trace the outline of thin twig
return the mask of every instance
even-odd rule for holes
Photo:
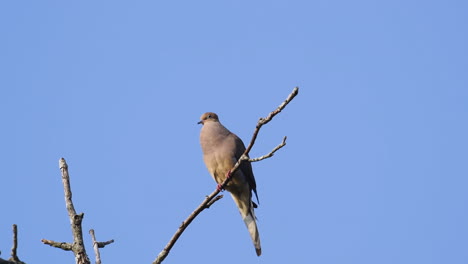
[[[101,261],[99,248],[104,248],[105,246],[114,242],[114,240],[110,240],[105,242],[97,242],[95,237],[95,233],[93,229],[90,229],[89,232],[92,238],[94,251],[95,253],[96,259],[95,263],[97,264],[101,264]]]
[[[167,256],[174,245],[178,239],[185,230],[190,223],[202,212],[213,199],[220,192],[221,188],[217,189],[204,199],[202,203],[194,210],[180,226],[168,243],[160,253],[152,264],[158,264],[162,263]],[[230,171],[230,174],[234,174],[234,173],[239,167],[242,162],[250,160],[249,159],[248,155],[254,144],[260,129],[262,126],[272,120],[272,118],[283,110],[286,106],[298,93],[298,87],[295,87],[291,93],[287,98],[277,109],[273,111],[265,118],[260,118],[257,124],[252,137],[250,143],[239,160],[236,163]],[[221,186],[223,190],[232,177],[226,177]],[[274,154],[270,153],[271,157]],[[285,144],[285,139],[283,141]],[[273,153],[277,150],[274,150]]]
[[[17,237],[17,225],[15,224],[13,224],[13,244],[12,248],[10,261],[20,261],[17,255],[17,244],[18,246]]]
[[[51,240],[43,239],[42,238],[41,242],[47,245],[58,248],[62,249],[66,251],[71,251],[72,249],[72,244],[65,242],[56,242]]]
[[[299,89],[298,87],[295,87],[291,93],[287,98],[277,109],[273,111],[265,118],[260,118],[255,129],[251,140],[244,154],[248,154],[253,146],[261,127],[271,121],[273,118],[275,116],[283,110],[294,98],[298,93]]]
[[[59,159],[59,166],[61,170],[62,176],[62,181],[64,188],[65,200],[66,206],[70,220],[71,228],[74,241],[71,245],[71,249],[64,243],[67,246],[59,247],[60,248],[66,250],[72,250],[75,256],[75,260],[76,264],[91,264],[86,252],[84,245],[82,229],[82,225],[81,225],[84,213],[76,214],[72,200],[72,194],[70,184],[70,179],[68,171],[68,166],[64,158]],[[52,245],[43,241],[51,241],[43,239],[42,243]]]
[[[260,157],[247,160],[250,162],[256,162],[272,157],[276,151],[280,149],[286,145],[286,141],[287,137],[285,136],[283,139],[282,143],[281,143],[277,146],[269,153]]]
[[[223,199],[223,195],[219,195],[217,196],[209,202],[207,203],[206,208],[207,209],[213,204],[217,201],[221,199],[222,197]]]
[[[115,242],[114,241],[112,238],[112,240],[101,242],[97,242],[98,248],[103,248],[108,245]]]
[[[13,245],[11,251],[11,257],[7,260],[0,258],[0,264],[25,264],[25,263],[21,261],[17,255],[18,240],[18,236],[17,225],[15,224],[12,225],[13,233]],[[1,251],[0,253],[1,255]]]
[[[219,190],[215,190],[214,192],[207,196],[199,206],[188,216],[186,220],[182,222],[180,226],[176,232],[165,247],[159,254],[153,264],[158,264],[160,263],[166,258],[170,251],[173,246],[184,231],[187,227],[196,217],[199,214],[205,209],[206,209],[208,205],[213,199],[220,191]]]

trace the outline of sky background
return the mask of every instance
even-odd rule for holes
[[[426,263],[468,263],[468,1],[458,1],[156,1],[4,1],[0,3],[0,187],[0,257],[8,259],[11,247],[11,224],[17,224],[19,229],[19,258],[28,263],[74,263],[73,254],[44,245],[39,240],[72,241],[58,162],[63,156],[68,162],[75,209],[85,213],[83,224],[88,255],[95,261],[88,229],[94,228],[99,241],[115,239],[115,243],[101,250],[102,263],[151,263],[183,221],[216,186],[204,165],[199,144],[199,117],[208,110],[218,113],[222,123],[248,143],[258,119],[276,108],[297,85],[300,93],[283,112],[262,129],[250,156],[257,157],[268,152],[288,136],[287,145],[272,158],[253,165],[260,201],[257,213],[263,256],[257,257],[247,231],[231,198],[227,196],[197,218],[181,237],[164,263],[340,263],[363,264]]]

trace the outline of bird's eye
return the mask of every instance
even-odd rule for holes
[[[210,115],[208,115],[208,118],[212,118],[212,116]]]

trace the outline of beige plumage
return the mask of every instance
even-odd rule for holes
[[[205,164],[208,170],[217,183],[220,184],[226,179],[227,174],[241,156],[246,149],[241,139],[224,127],[219,121],[217,114],[211,112],[207,112],[201,116],[201,120],[198,124],[203,124],[200,135],[200,141],[203,152],[203,156]],[[227,185],[225,189],[230,192],[233,199],[237,206],[249,232],[255,247],[257,255],[261,256],[261,248],[259,235],[256,223],[256,218],[254,212],[254,208],[256,204],[252,202],[252,190],[257,198],[256,184],[252,169],[250,162],[243,162],[238,169],[232,176],[233,177]]]

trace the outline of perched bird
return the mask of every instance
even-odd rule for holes
[[[220,184],[225,180],[230,170],[241,156],[245,150],[245,146],[240,138],[231,132],[221,124],[217,114],[210,112],[202,114],[199,124],[203,125],[200,135],[200,142],[203,153],[203,158],[206,166],[209,172],[217,183]],[[239,210],[242,217],[249,232],[255,248],[257,256],[261,256],[261,248],[254,210],[257,206],[252,200],[252,190],[258,200],[255,180],[250,162],[244,160],[236,172],[230,176],[233,177],[225,187],[230,193]]]

